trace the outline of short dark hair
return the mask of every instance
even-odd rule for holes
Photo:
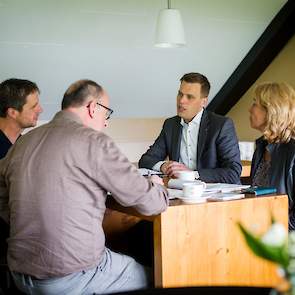
[[[210,84],[206,76],[203,75],[199,73],[192,73],[194,72],[190,73],[184,74],[180,80],[181,82],[194,83],[199,83],[201,86],[201,93],[202,97],[208,97],[210,89]]]
[[[103,91],[102,87],[95,82],[91,80],[88,80],[84,79],[86,80],[81,80],[77,81],[70,85],[70,86],[66,91],[63,97],[62,104],[62,110],[66,109],[70,107],[79,107],[83,105],[87,100],[87,98],[91,96],[99,98]]]
[[[28,80],[12,78],[4,81],[0,84],[0,117],[6,117],[8,108],[12,108],[17,110],[17,111],[21,112],[24,105],[27,101],[26,100],[27,96],[35,92],[40,93],[39,89],[35,83]]]

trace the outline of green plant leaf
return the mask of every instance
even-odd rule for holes
[[[264,243],[260,240],[260,237],[257,237],[253,235],[248,231],[246,229],[241,223],[237,223],[248,245],[253,252],[255,254],[260,257],[265,259],[279,264],[284,268],[288,266],[289,257],[288,253],[287,244],[286,242],[283,246],[271,246]]]

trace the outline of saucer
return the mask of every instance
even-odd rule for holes
[[[199,203],[203,203],[207,201],[207,198],[205,197],[192,198],[188,198],[178,197],[178,200],[179,198],[182,202],[190,204]]]

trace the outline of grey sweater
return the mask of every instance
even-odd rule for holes
[[[105,134],[83,126],[78,116],[68,111],[60,111],[51,122],[33,130],[20,138],[17,142],[9,151],[6,157],[0,161],[0,216],[10,222],[10,236],[8,240],[8,262],[10,270],[33,276],[39,279],[64,276],[78,271],[90,269],[98,264],[105,247],[105,240],[102,224],[104,215],[107,192],[111,192],[114,198],[124,206],[134,206],[141,213],[147,215],[157,214],[165,210],[168,204],[168,197],[167,190],[160,185],[154,184],[140,175],[136,169],[119,150],[112,140]]]

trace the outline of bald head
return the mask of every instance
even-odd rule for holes
[[[70,86],[66,91],[63,98],[62,103],[62,108],[63,110],[71,107],[75,108],[80,107],[85,104],[92,99],[97,99],[98,101],[102,95],[103,91],[102,87],[95,82],[91,80],[79,80],[70,85]]]

